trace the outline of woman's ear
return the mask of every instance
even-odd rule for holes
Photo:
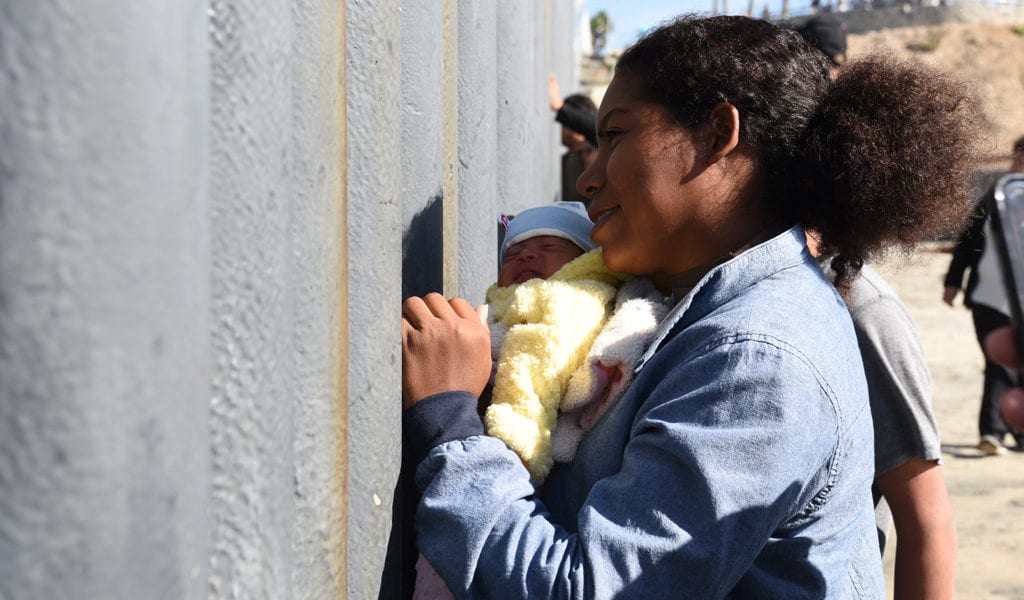
[[[714,164],[732,152],[739,145],[740,119],[738,109],[732,104],[723,102],[715,106],[710,113],[703,132],[708,143],[709,152],[707,165]]]

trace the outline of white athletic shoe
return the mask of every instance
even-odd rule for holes
[[[985,456],[996,456],[1005,454],[1007,451],[1006,447],[995,436],[989,435],[984,435],[978,443],[977,447]]]

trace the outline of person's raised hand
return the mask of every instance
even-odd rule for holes
[[[550,108],[555,112],[559,111],[562,108],[564,101],[561,95],[557,78],[553,73],[549,75],[549,100]]]
[[[1007,327],[995,330],[987,336],[984,342],[986,353],[991,360],[1009,368],[1017,369],[1019,364],[1019,355],[1012,329]],[[1013,388],[1003,395],[1000,406],[1004,418],[1010,426],[1018,430],[1024,430],[1024,389],[1018,388]]]
[[[408,407],[429,396],[447,391],[465,391],[479,397],[488,380],[491,364],[489,331],[486,325],[486,306],[475,309],[463,298],[455,298],[449,301],[439,294],[433,293],[423,297],[410,297],[403,304],[402,340],[403,348],[402,380],[403,384],[403,407]]]

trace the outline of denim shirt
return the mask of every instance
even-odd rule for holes
[[[420,458],[416,482],[423,495],[416,517],[419,547],[458,598],[885,598],[872,506],[873,440],[866,385],[854,330],[842,301],[806,249],[802,228],[794,228],[712,269],[665,319],[653,345],[637,365],[633,386],[584,438],[572,463],[556,466],[539,494],[517,456],[498,440],[484,435],[476,413],[476,397],[460,391],[429,397],[405,411],[406,442]]]

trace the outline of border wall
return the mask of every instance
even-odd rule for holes
[[[393,597],[400,592],[385,567],[400,460],[400,305],[404,295],[440,291],[480,301],[495,272],[496,214],[556,199],[560,145],[547,98],[547,75],[554,71],[568,92],[579,68],[573,52],[582,2],[571,0],[494,1],[140,0],[133,2],[3,2],[0,23],[0,599],[284,598]]]

